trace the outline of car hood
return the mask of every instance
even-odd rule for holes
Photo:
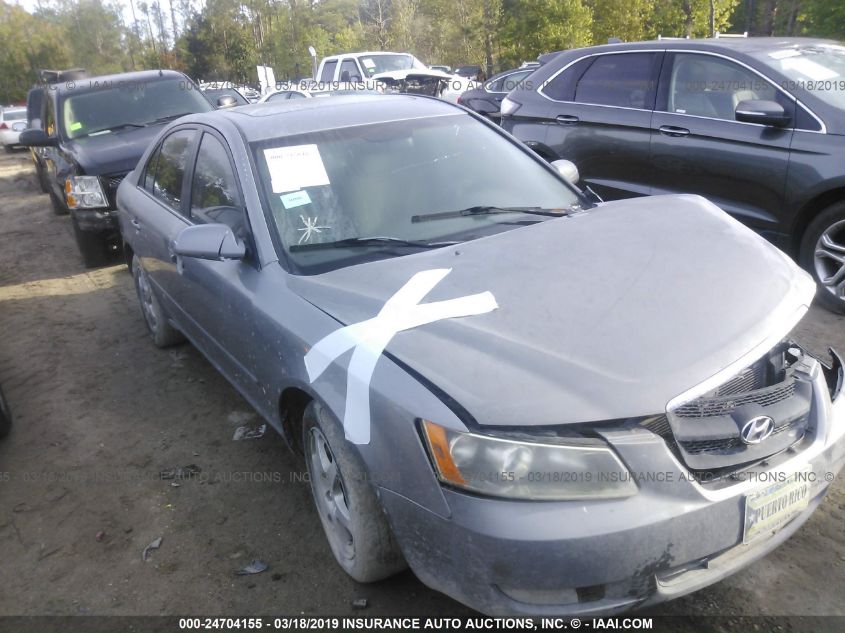
[[[96,175],[128,172],[133,169],[148,146],[155,138],[166,123],[159,125],[151,125],[141,128],[131,128],[115,132],[80,138],[67,142],[66,151],[71,154],[86,175]]]
[[[422,301],[437,301],[490,291],[499,308],[487,314],[439,321],[397,333],[386,346],[386,353],[458,402],[480,425],[545,425],[610,420],[664,412],[668,402],[749,355],[764,342],[787,335],[813,298],[814,282],[783,253],[699,196],[661,196],[607,203],[580,214],[547,221],[451,247],[349,267],[316,276],[291,278],[292,290],[345,325],[375,317],[386,301],[418,271],[447,268],[452,270]]]

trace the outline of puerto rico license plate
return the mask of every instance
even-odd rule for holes
[[[809,466],[799,470],[786,480],[775,483],[746,496],[743,543],[747,543],[765,534],[772,534],[784,525],[797,514],[808,507],[810,499],[811,483],[808,475],[811,471]]]

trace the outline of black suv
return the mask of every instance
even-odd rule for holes
[[[30,121],[38,126],[21,133],[21,144],[40,149],[33,152],[39,179],[57,214],[71,214],[74,235],[86,267],[101,265],[120,244],[115,208],[115,193],[123,177],[132,170],[145,149],[167,122],[186,114],[209,111],[214,108],[189,78],[175,71],[156,70],[95,77],[81,77],[74,80],[62,76],[30,93],[30,114]]]
[[[845,313],[845,47],[837,42],[802,38],[717,38],[704,40],[664,40],[599,46],[563,52],[524,80],[502,103],[503,126],[549,161],[564,157],[576,163],[586,184],[606,199],[655,194],[687,192],[702,194],[797,258],[822,287],[816,297],[829,308]]]

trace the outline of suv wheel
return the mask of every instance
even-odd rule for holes
[[[800,262],[805,269],[811,272],[819,287],[816,297],[821,304],[832,311],[845,314],[845,201],[830,206],[821,213],[810,223],[802,239],[800,251]]]
[[[407,566],[392,533],[387,518],[360,458],[344,436],[341,426],[317,403],[312,401],[306,408],[303,419],[304,449],[314,501],[325,533],[336,561],[354,580],[361,582],[372,582],[386,578],[402,570]]]
[[[104,265],[109,261],[110,254],[109,243],[108,239],[102,233],[86,231],[80,228],[76,218],[72,217],[72,224],[74,237],[86,268],[92,268]]]
[[[137,257],[133,255],[131,268],[142,313],[146,325],[155,345],[160,348],[168,347],[184,341],[184,337],[179,330],[170,325],[169,319],[160,304],[152,289],[148,275]]]
[[[44,169],[40,162],[36,160],[35,162],[36,174],[39,186],[42,193],[50,193],[50,189]]]

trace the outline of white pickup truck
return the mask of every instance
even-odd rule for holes
[[[314,77],[317,82],[323,84],[336,83],[351,84],[373,81],[380,81],[403,92],[414,92],[432,94],[448,101],[455,102],[464,91],[476,87],[476,83],[460,76],[431,69],[409,53],[382,52],[361,52],[334,55],[323,58],[315,72]]]

